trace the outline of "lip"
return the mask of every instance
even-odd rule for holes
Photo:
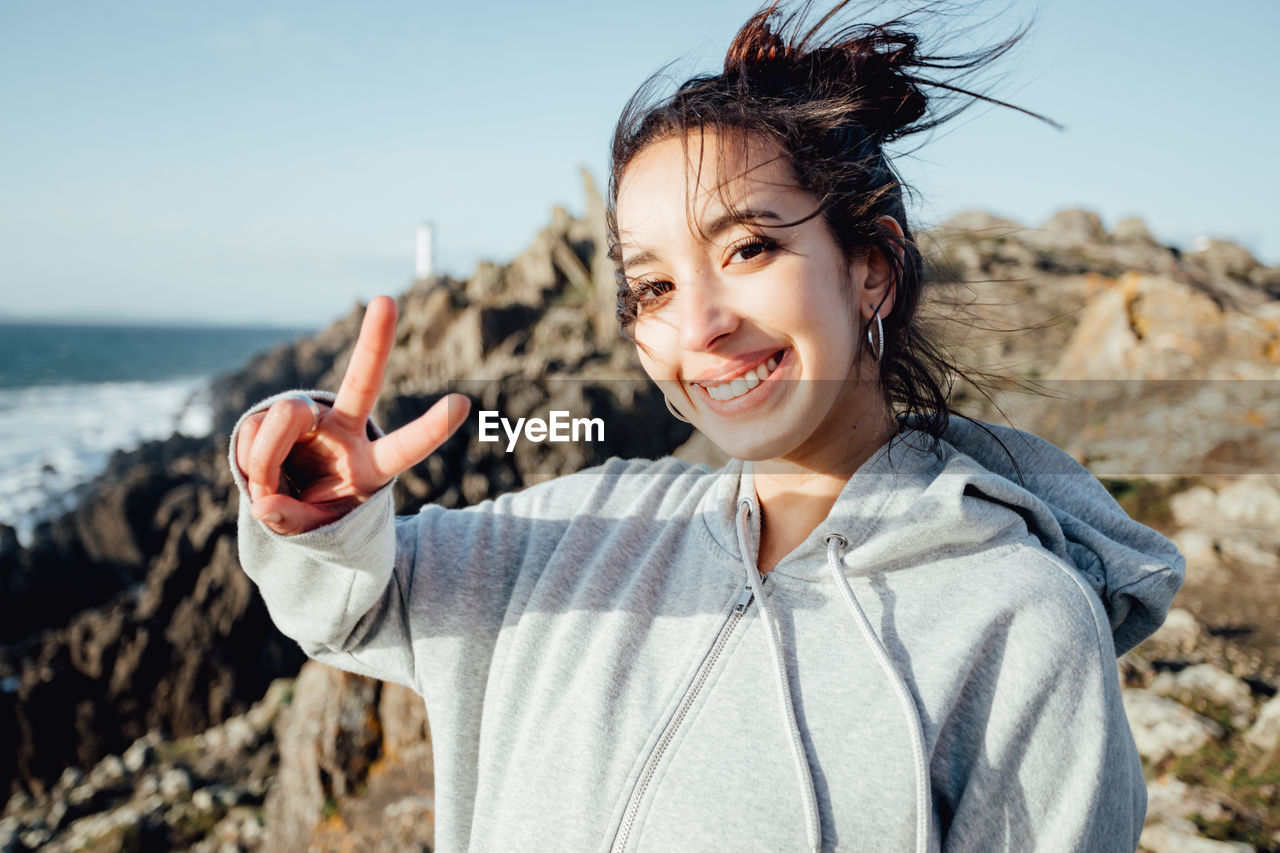
[[[729,365],[713,371],[708,371],[688,381],[692,384],[702,386],[721,384],[741,376],[757,367],[779,352],[784,351],[784,348],[775,347],[744,354],[732,360]]]
[[[781,349],[782,357],[768,379],[764,380],[745,394],[728,401],[714,400],[705,386],[695,383],[689,383],[697,389],[698,404],[706,407],[714,413],[721,415],[733,415],[765,404],[778,390],[783,383],[778,381],[789,371],[792,365],[793,348]],[[745,364],[739,374],[728,374],[730,379],[734,378],[754,366]],[[769,350],[759,364],[776,354],[780,350]],[[714,385],[725,380],[720,380],[707,383]]]

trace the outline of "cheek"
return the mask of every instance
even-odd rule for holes
[[[675,377],[675,368],[671,361],[670,351],[666,347],[670,345],[662,340],[661,336],[653,333],[652,328],[642,329],[638,323],[633,333],[638,358],[647,375],[656,383]]]

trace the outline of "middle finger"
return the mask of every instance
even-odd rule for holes
[[[268,410],[258,429],[249,453],[247,473],[249,477],[250,493],[253,499],[276,493],[279,487],[279,477],[284,462],[301,436],[310,429],[313,419],[310,409],[303,401],[295,399],[284,399],[276,402]]]

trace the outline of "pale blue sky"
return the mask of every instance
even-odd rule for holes
[[[0,1],[0,315],[121,317],[320,325],[370,295],[403,290],[412,277],[414,229],[424,219],[436,223],[440,267],[464,277],[481,257],[507,261],[536,235],[556,202],[580,212],[579,165],[603,179],[610,131],[621,105],[648,73],[675,58],[684,74],[715,68],[732,33],[758,5],[752,0],[647,0],[643,3],[222,2],[215,4]],[[1209,5],[1181,0],[1043,0],[1038,25],[1003,71],[995,93],[1063,122],[1065,133],[1008,111],[976,109],[898,167],[922,194],[918,216],[935,223],[962,209],[986,209],[1034,225],[1065,206],[1095,209],[1107,224],[1138,214],[1163,241],[1184,246],[1199,234],[1229,237],[1272,263],[1280,262],[1280,227],[1274,215],[1280,177],[1272,159],[1280,129],[1275,102],[1280,86],[1280,2],[1235,0]],[[1007,28],[1036,6],[1016,0]]]

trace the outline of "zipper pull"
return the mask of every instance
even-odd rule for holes
[[[745,587],[734,608],[736,614],[741,615],[749,605],[753,599],[754,593],[752,586],[748,584]]]

